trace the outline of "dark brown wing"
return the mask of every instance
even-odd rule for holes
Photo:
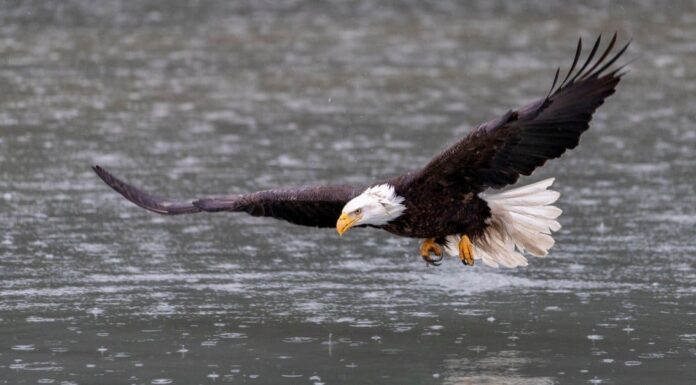
[[[242,211],[254,216],[272,217],[285,220],[294,224],[317,227],[334,227],[341,213],[342,209],[348,201],[361,193],[362,189],[348,186],[312,186],[308,187],[266,190],[234,197],[212,198],[206,198],[194,201],[193,205],[204,211],[212,212],[221,211]]]
[[[103,181],[130,201],[143,208],[160,214],[169,215],[187,214],[201,212],[217,212],[221,211],[240,212],[245,212],[253,216],[261,216],[282,219],[294,224],[318,227],[334,227],[344,205],[351,199],[360,193],[362,189],[345,186],[322,186],[261,191],[248,194],[222,197],[215,197],[186,201],[177,201],[150,194],[128,184],[117,178],[98,165],[92,168]]]
[[[483,124],[472,131],[462,140],[435,157],[414,179],[413,183],[438,184],[445,187],[460,187],[464,190],[476,192],[491,188],[500,188],[516,182],[520,175],[529,175],[548,160],[561,156],[566,150],[576,148],[582,133],[587,130],[594,111],[613,93],[623,74],[620,67],[605,73],[626,50],[630,42],[625,45],[613,56],[609,56],[616,41],[615,33],[608,46],[597,60],[593,61],[601,40],[600,35],[581,68],[575,71],[582,48],[582,40],[579,41],[573,65],[559,87],[555,88],[559,73],[557,69],[554,84],[546,97],[519,109],[508,112],[500,118]]]

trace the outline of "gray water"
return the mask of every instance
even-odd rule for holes
[[[2,2],[0,15],[0,383],[9,384],[553,384],[692,384],[696,382],[696,115],[696,8],[692,2],[593,2],[579,7],[560,2],[498,4],[484,0],[463,5],[450,2],[388,4],[378,1],[305,2],[65,1]],[[451,258],[438,268],[426,267],[417,254],[418,241],[369,230],[356,230],[339,239],[334,231],[295,227],[279,221],[227,214],[163,217],[136,208],[101,183],[88,167],[97,163],[139,186],[181,198],[317,183],[362,183],[418,167],[473,126],[545,94],[557,65],[569,66],[578,36],[589,40],[614,31],[634,40],[626,59],[638,58],[616,93],[599,111],[577,149],[521,181],[527,183],[555,175],[563,214],[555,248],[547,258],[530,260],[529,267],[510,270],[464,266]]]

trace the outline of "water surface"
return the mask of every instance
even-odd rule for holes
[[[207,384],[224,382],[254,384],[569,384],[693,383],[696,379],[696,238],[696,150],[696,10],[691,2],[595,2],[575,7],[562,2],[500,4],[484,1],[461,5],[446,1],[426,5],[357,1],[322,3],[309,1],[271,2],[68,1],[64,2],[5,2],[0,11],[0,384]],[[578,149],[522,181],[528,183],[555,175],[564,214],[552,254],[521,269],[468,268],[451,259],[438,268],[427,268],[417,255],[418,242],[375,231],[356,230],[339,239],[333,230],[313,230],[241,215],[156,216],[129,204],[100,182],[88,167],[96,162],[137,185],[180,198],[316,183],[362,183],[417,168],[471,127],[546,93],[556,65],[569,66],[577,37],[615,32],[634,39],[628,58],[639,57],[617,93],[600,110]]]

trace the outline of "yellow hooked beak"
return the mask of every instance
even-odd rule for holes
[[[350,228],[361,218],[361,215],[350,214],[342,213],[339,218],[336,224],[336,229],[339,235],[341,236]]]

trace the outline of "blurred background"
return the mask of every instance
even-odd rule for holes
[[[564,1],[383,2],[379,1],[3,1],[0,11],[0,384],[206,384],[220,382],[255,384],[560,384],[691,383],[696,381],[695,197],[696,157],[696,7],[692,1],[589,1],[573,5]],[[608,37],[616,30],[621,42],[634,38],[625,60],[638,58],[614,95],[599,111],[577,149],[525,179],[524,184],[555,175],[564,214],[552,254],[521,269],[466,268],[451,258],[438,268],[427,268],[417,253],[418,242],[375,231],[354,231],[339,239],[332,229],[317,230],[241,215],[158,216],[135,207],[104,185],[88,167],[98,163],[139,187],[179,198],[250,191],[278,186],[323,183],[361,183],[415,169],[475,125],[546,94],[557,66],[569,68],[579,36],[588,47],[599,32]]]

